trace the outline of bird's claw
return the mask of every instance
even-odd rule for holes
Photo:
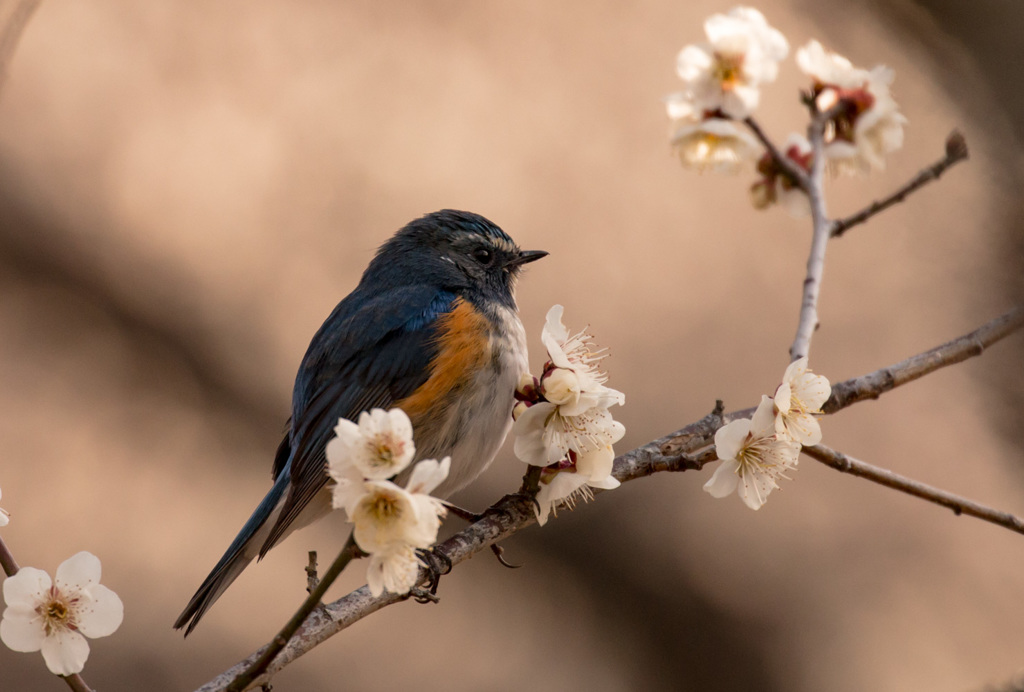
[[[470,524],[474,524],[480,520],[485,516],[486,512],[479,514],[453,504],[445,502],[445,506],[449,512]]]
[[[427,603],[438,603],[440,600],[436,594],[432,592],[418,587],[414,587],[409,592],[409,596],[413,598],[418,603],[424,604]]]
[[[492,551],[500,563],[504,566],[511,569],[517,569],[523,566],[521,565],[515,565],[508,562],[504,557],[504,548],[497,544],[492,544],[490,547]]]
[[[430,601],[436,601],[436,594],[439,584],[441,576],[448,574],[452,569],[452,563],[450,558],[438,548],[428,550],[422,549],[416,550],[417,554],[427,570],[428,578],[425,585],[433,599],[422,600],[417,596],[415,597],[418,602],[424,603]]]

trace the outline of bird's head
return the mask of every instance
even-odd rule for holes
[[[522,266],[548,255],[546,251],[524,251],[500,228],[482,216],[464,211],[442,210],[417,219],[400,230],[380,248],[366,273],[385,274],[392,281],[404,283],[435,282],[441,288],[458,292],[478,293],[485,298],[494,298],[510,306],[514,305],[512,294],[515,280]]]

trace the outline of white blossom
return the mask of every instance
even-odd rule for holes
[[[708,113],[720,113],[730,118],[743,119],[758,106],[760,85],[776,80],[779,62],[787,55],[789,47],[785,37],[778,31],[770,26],[759,11],[745,7],[736,7],[726,14],[715,14],[706,21],[704,26],[707,42],[684,47],[677,57],[677,72],[684,85],[683,91],[666,98],[669,115],[672,119],[702,117]]]
[[[375,409],[360,414],[358,424],[343,418],[339,419],[335,432],[336,436],[330,440],[326,446],[329,473],[340,478],[352,477],[347,466],[354,466],[360,477],[380,480],[392,477],[405,469],[411,462],[415,454],[412,424],[406,413],[398,408],[389,410]]]
[[[562,415],[575,416],[595,407],[606,408],[612,405],[625,403],[622,393],[604,386],[608,377],[597,365],[607,356],[603,350],[594,350],[591,336],[586,329],[571,335],[562,321],[564,307],[556,304],[548,311],[541,338],[551,362],[555,366],[540,379],[540,390],[546,400],[559,405]]]
[[[822,435],[820,425],[815,416],[822,414],[821,407],[832,393],[828,378],[809,372],[807,356],[791,362],[785,372],[782,384],[777,388],[774,398],[776,412],[775,429],[781,435],[787,436],[799,444],[807,446],[814,445],[821,441]]]
[[[815,79],[816,84],[824,88],[839,89],[854,89],[862,87],[867,80],[868,74],[866,70],[854,67],[848,59],[841,55],[825,49],[821,43],[816,40],[811,40],[804,46],[798,49],[796,53],[796,61],[800,70]]]
[[[408,593],[416,584],[421,564],[412,545],[401,542],[387,545],[384,549],[370,554],[367,572],[367,583],[372,596],[379,596],[385,589],[389,592],[399,594]]]
[[[614,458],[614,452],[611,445],[577,456],[575,464],[561,468],[559,464],[543,470],[534,510],[541,527],[547,522],[549,515],[561,505],[573,507],[578,500],[586,501],[592,497],[592,489],[613,489],[619,487],[620,482],[611,475]]]
[[[416,548],[428,548],[435,542],[441,519],[447,511],[442,501],[427,494],[446,478],[450,467],[450,457],[441,461],[427,460],[418,463],[405,489],[390,481],[366,479],[362,485],[362,494],[349,493],[345,507],[349,521],[355,525],[354,538],[361,549],[369,554],[380,552],[400,543]]]
[[[581,456],[601,450],[621,440],[625,433],[625,427],[619,422],[614,420],[607,408],[592,408],[579,415],[567,416],[562,414],[558,405],[543,401],[529,407],[513,424],[513,432],[516,436],[514,451],[517,457],[531,465],[544,466],[561,461],[571,452]]]
[[[747,162],[755,161],[761,155],[761,145],[754,136],[730,120],[714,117],[698,121],[681,121],[672,138],[673,146],[684,166],[702,171],[708,169],[721,173],[736,173]]]
[[[6,606],[0,626],[0,641],[13,650],[23,652],[41,651],[49,671],[57,675],[70,675],[82,671],[89,653],[89,645],[84,637],[95,638],[107,636],[117,630],[123,619],[123,603],[114,592],[100,584],[101,567],[100,560],[90,553],[82,551],[65,561],[58,567],[54,581],[45,571],[26,566],[2,583]]]
[[[890,93],[890,86],[894,78],[894,71],[884,66],[878,66],[870,71],[853,66],[847,58],[827,50],[818,41],[812,41],[797,51],[797,63],[801,70],[813,78],[815,99],[818,110],[824,112],[841,105],[840,112],[830,121],[826,136],[825,154],[833,168],[841,172],[859,172],[885,168],[885,157],[903,146],[903,127],[907,122]]]
[[[746,505],[755,511],[765,503],[770,492],[778,486],[778,479],[786,477],[786,472],[797,465],[800,445],[789,438],[776,433],[774,405],[770,397],[764,396],[752,418],[733,421],[719,429],[715,436],[716,452],[722,462],[711,478],[704,486],[704,490],[716,498],[722,498],[736,491]]]
[[[593,347],[591,335],[584,330],[572,335],[562,321],[563,307],[556,304],[549,310],[541,337],[549,356],[541,379],[523,376],[516,390],[517,403],[513,410],[514,451],[517,457],[531,465],[543,467],[535,509],[539,523],[543,525],[559,505],[573,506],[576,501],[590,499],[593,488],[608,489],[617,488],[620,482],[611,475],[615,456],[613,447],[625,434],[625,427],[614,419],[608,408],[625,402],[624,394],[606,386],[607,375],[597,367],[606,354]]]

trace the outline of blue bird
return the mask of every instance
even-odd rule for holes
[[[412,421],[417,459],[452,457],[450,475],[433,493],[443,499],[472,481],[490,464],[512,425],[513,392],[522,373],[528,370],[526,338],[514,297],[514,283],[522,265],[548,255],[543,251],[521,251],[508,235],[481,215],[444,209],[411,222],[380,247],[354,291],[341,301],[313,337],[299,368],[294,385],[291,419],[274,461],[272,487],[173,625],[191,633],[205,613],[254,558],[261,558],[290,533],[326,515],[331,509],[325,451],[339,417],[356,421],[361,412],[374,408],[402,408]]]

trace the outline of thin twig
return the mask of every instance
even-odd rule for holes
[[[748,116],[743,121],[767,150],[773,162],[801,189],[807,192],[810,185],[808,174],[790,158],[782,153],[752,117]]]
[[[938,347],[877,371],[833,385],[833,394],[823,408],[827,413],[833,413],[866,399],[874,399],[893,388],[910,382],[936,370],[980,354],[995,342],[1024,327],[1024,307],[1015,309],[973,331]],[[679,430],[616,457],[613,475],[622,483],[662,472],[678,472],[700,469],[716,457],[705,449],[710,445],[718,428],[728,421],[752,415],[753,408],[725,414],[719,401],[714,410],[703,418]],[[250,684],[256,686],[325,640],[380,609],[403,600],[403,596],[386,592],[374,598],[366,587],[362,587],[310,614],[303,629],[274,659],[263,674]],[[534,523],[535,518],[530,501],[522,494],[507,495],[483,514],[480,520],[453,536],[439,547],[450,560],[453,567],[479,552]],[[220,692],[265,652],[261,649],[200,688],[195,692]]]
[[[240,692],[248,688],[268,667],[276,656],[289,642],[309,615],[320,603],[324,594],[351,560],[360,553],[354,539],[354,535],[350,534],[349,538],[337,557],[314,590],[310,593],[302,605],[271,642],[255,657],[250,666],[242,670],[226,688],[227,692]]]
[[[6,576],[10,577],[17,573],[20,568],[12,553],[1,537],[0,539],[0,564]]]
[[[957,515],[966,514],[998,525],[1019,533],[1024,534],[1024,521],[1012,514],[994,509],[973,501],[870,464],[819,444],[815,446],[802,448],[803,454],[842,472],[851,474],[928,501],[950,509]]]
[[[79,674],[73,674],[68,676],[59,676],[65,681],[69,688],[76,692],[94,692]]]
[[[875,215],[896,204],[904,201],[907,196],[928,183],[938,180],[945,171],[957,163],[968,159],[968,149],[963,135],[955,129],[947,138],[944,157],[920,172],[903,186],[887,197],[873,202],[867,207],[852,215],[832,222],[831,237],[840,237],[850,228],[863,223]]]
[[[882,394],[937,370],[982,354],[986,348],[1016,331],[1024,327],[1024,307],[1019,306],[973,331],[934,348],[872,373],[833,385],[831,396],[821,408],[826,413],[834,413],[854,403],[868,399],[876,399]]]
[[[311,593],[319,583],[318,574],[317,551],[308,551],[308,565],[304,568],[307,576],[307,593]]]
[[[818,325],[818,315],[817,306],[824,272],[826,247],[830,236],[830,223],[827,214],[824,192],[824,135],[827,124],[834,115],[834,111],[819,112],[812,103],[812,118],[808,130],[812,158],[810,171],[805,190],[809,198],[813,228],[812,240],[807,265],[807,270],[802,289],[802,298],[796,335],[790,349],[790,358],[794,361],[809,354],[812,336]]]

